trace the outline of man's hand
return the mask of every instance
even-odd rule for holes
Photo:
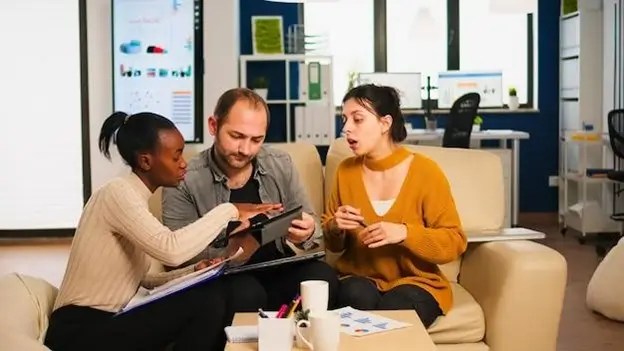
[[[310,214],[303,212],[302,215],[302,219],[296,219],[291,222],[291,225],[287,232],[289,232],[287,238],[291,243],[297,244],[301,243],[307,240],[314,233],[315,229],[315,223],[314,219]]]
[[[371,225],[362,230],[358,234],[358,238],[362,243],[370,248],[375,248],[390,244],[396,244],[402,242],[407,237],[407,226],[400,224],[385,222],[379,222]]]

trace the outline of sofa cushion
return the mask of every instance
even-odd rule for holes
[[[312,207],[319,216],[322,214],[324,207],[323,189],[324,185],[323,166],[317,148],[313,144],[304,142],[298,142],[296,143],[278,143],[266,144],[269,146],[286,152],[291,156],[294,165],[299,175],[300,179],[306,190],[307,195]]]
[[[35,340],[43,341],[48,325],[48,318],[52,311],[54,303],[58,290],[45,280],[15,273],[0,277],[0,320],[0,325],[9,328],[26,337]]]
[[[480,306],[470,294],[468,291],[456,283],[451,283],[454,299],[454,303],[453,307],[446,316],[439,317],[433,325],[429,328],[429,332],[433,340],[436,344],[451,344],[474,343],[482,341],[485,335],[485,320],[483,312]]]
[[[624,265],[624,238],[621,238],[617,245],[613,247],[600,263],[594,273],[588,285],[586,301],[587,305],[590,309],[599,313],[608,318],[619,321],[624,322],[624,282],[622,279],[622,268]]]

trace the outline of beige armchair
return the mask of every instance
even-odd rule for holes
[[[487,151],[420,146],[407,146],[433,159],[441,166],[449,181],[463,225],[471,241],[471,235],[479,235],[481,243],[471,243],[462,259],[440,267],[451,281],[455,300],[454,307],[447,316],[439,318],[429,331],[439,350],[493,350],[500,351],[555,350],[567,276],[567,265],[562,255],[546,246],[531,241],[521,240],[488,242],[483,236],[491,235],[493,239],[501,231],[505,213],[503,172],[499,157]],[[352,155],[343,139],[338,139],[331,146],[327,156],[323,183],[319,182],[318,177],[307,178],[308,172],[300,172],[310,194],[318,194],[323,187],[324,198],[328,196],[337,167],[343,159]],[[299,168],[321,165],[311,156],[315,151],[312,146],[303,144],[279,144],[274,146],[289,151]]]

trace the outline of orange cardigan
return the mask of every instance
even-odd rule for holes
[[[383,217],[377,215],[367,195],[362,178],[363,159],[359,157],[352,157],[342,162],[337,171],[335,182],[322,219],[325,243],[328,250],[335,252],[345,251],[336,262],[336,268],[342,276],[352,275],[366,277],[375,283],[380,291],[388,291],[397,286],[405,284],[413,284],[421,287],[433,295],[443,312],[447,313],[452,306],[452,293],[449,282],[437,265],[453,262],[465,252],[467,244],[448,181],[439,166],[432,160],[422,155],[414,154],[409,171],[400,192],[393,205]],[[349,205],[360,209],[367,225],[382,221],[405,224],[407,228],[407,238],[401,243],[371,249],[359,242],[355,231],[344,233],[330,233],[329,226],[334,214],[341,205]]]

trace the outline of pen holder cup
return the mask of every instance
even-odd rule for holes
[[[258,317],[258,345],[259,351],[291,351],[293,346],[295,325],[293,318],[262,318]]]

